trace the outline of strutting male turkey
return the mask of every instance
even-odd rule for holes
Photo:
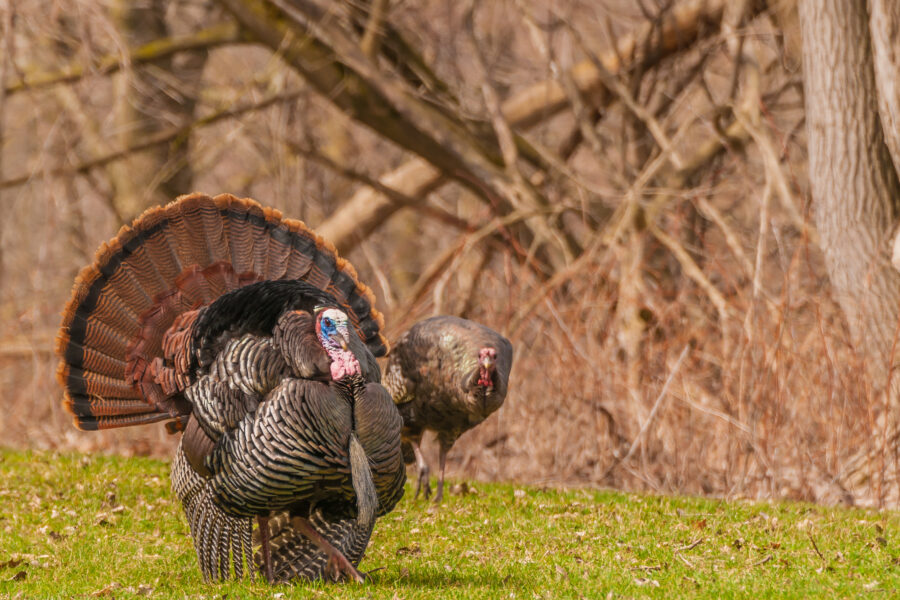
[[[363,580],[356,568],[368,543],[376,516],[391,511],[402,495],[405,476],[400,437],[402,421],[381,380],[375,357],[386,354],[382,317],[373,305],[374,296],[332,246],[302,224],[248,199],[194,194],[148,211],[99,249],[94,263],[80,272],[65,310],[57,345],[65,404],[80,429],[93,430],[165,421],[170,432],[184,431],[172,465],[172,487],[182,503],[205,579],[239,577],[254,564],[272,581],[322,578]],[[251,548],[254,518],[262,550],[254,557]]]
[[[491,329],[472,321],[452,316],[436,316],[417,323],[402,335],[391,350],[386,370],[385,383],[403,418],[403,454],[406,463],[416,462],[418,473],[415,496],[423,488],[426,499],[430,496],[429,469],[420,449],[422,436],[425,430],[435,431],[439,445],[439,460],[440,472],[434,502],[442,501],[446,454],[460,435],[480,423],[501,406],[505,398],[513,356],[512,345],[507,339]]]

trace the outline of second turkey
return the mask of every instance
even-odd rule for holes
[[[422,492],[427,499],[431,494],[430,469],[421,450],[422,436],[427,429],[435,432],[439,446],[439,471],[435,503],[442,502],[447,454],[458,438],[465,432],[481,423],[502,405],[506,396],[514,351],[509,340],[495,331],[481,324],[455,316],[441,315],[420,321],[399,337],[389,356],[384,382],[403,418],[402,441],[403,459],[408,464],[416,462],[417,475],[415,496]]]

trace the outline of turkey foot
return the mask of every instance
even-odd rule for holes
[[[416,461],[418,475],[414,497],[417,500],[421,489],[426,500],[430,497],[432,492],[429,481],[430,474],[430,470],[421,451],[418,443],[413,442],[412,445]]]
[[[348,579],[357,583],[365,583],[365,578],[349,561],[342,553],[336,550],[336,554],[330,556],[326,564],[325,571],[326,575],[333,581],[337,582],[343,579],[342,575],[346,575]]]
[[[295,516],[292,519],[292,525],[315,544],[328,558],[325,569],[325,574],[334,581],[341,581],[344,576],[357,583],[365,583],[365,578],[344,555],[341,551],[336,548],[313,527],[306,518]]]
[[[420,490],[422,491],[423,495],[426,500],[431,496],[432,490],[429,481],[430,473],[427,465],[423,468],[418,469],[418,474],[414,498],[418,498]]]

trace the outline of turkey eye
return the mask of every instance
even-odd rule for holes
[[[323,324],[326,326],[324,327],[331,328],[333,325],[333,323],[330,318],[325,318],[324,320],[323,318]]]

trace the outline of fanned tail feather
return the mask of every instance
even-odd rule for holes
[[[283,218],[279,211],[263,207],[254,201],[221,194],[213,198],[200,194],[185,195],[165,206],[149,209],[130,226],[123,226],[116,237],[101,246],[93,264],[83,269],[77,278],[70,301],[65,308],[56,347],[60,362],[57,376],[65,392],[64,406],[75,416],[76,425],[83,429],[101,429],[175,419],[186,409],[172,394],[171,384],[164,392],[154,360],[163,356],[163,336],[180,314],[210,303],[232,290],[263,280],[301,279],[334,296],[345,307],[360,336],[375,356],[383,356],[387,350],[382,317],[374,307],[374,294],[360,282],[352,265],[338,256],[333,246],[315,234],[303,222]]]
[[[206,581],[227,579],[233,574],[237,578],[243,577],[245,566],[251,565],[252,550],[251,545],[252,519],[232,517],[226,514],[214,504],[209,482],[192,469],[179,443],[172,467],[171,477],[173,490],[181,501],[191,532],[202,573]]]

